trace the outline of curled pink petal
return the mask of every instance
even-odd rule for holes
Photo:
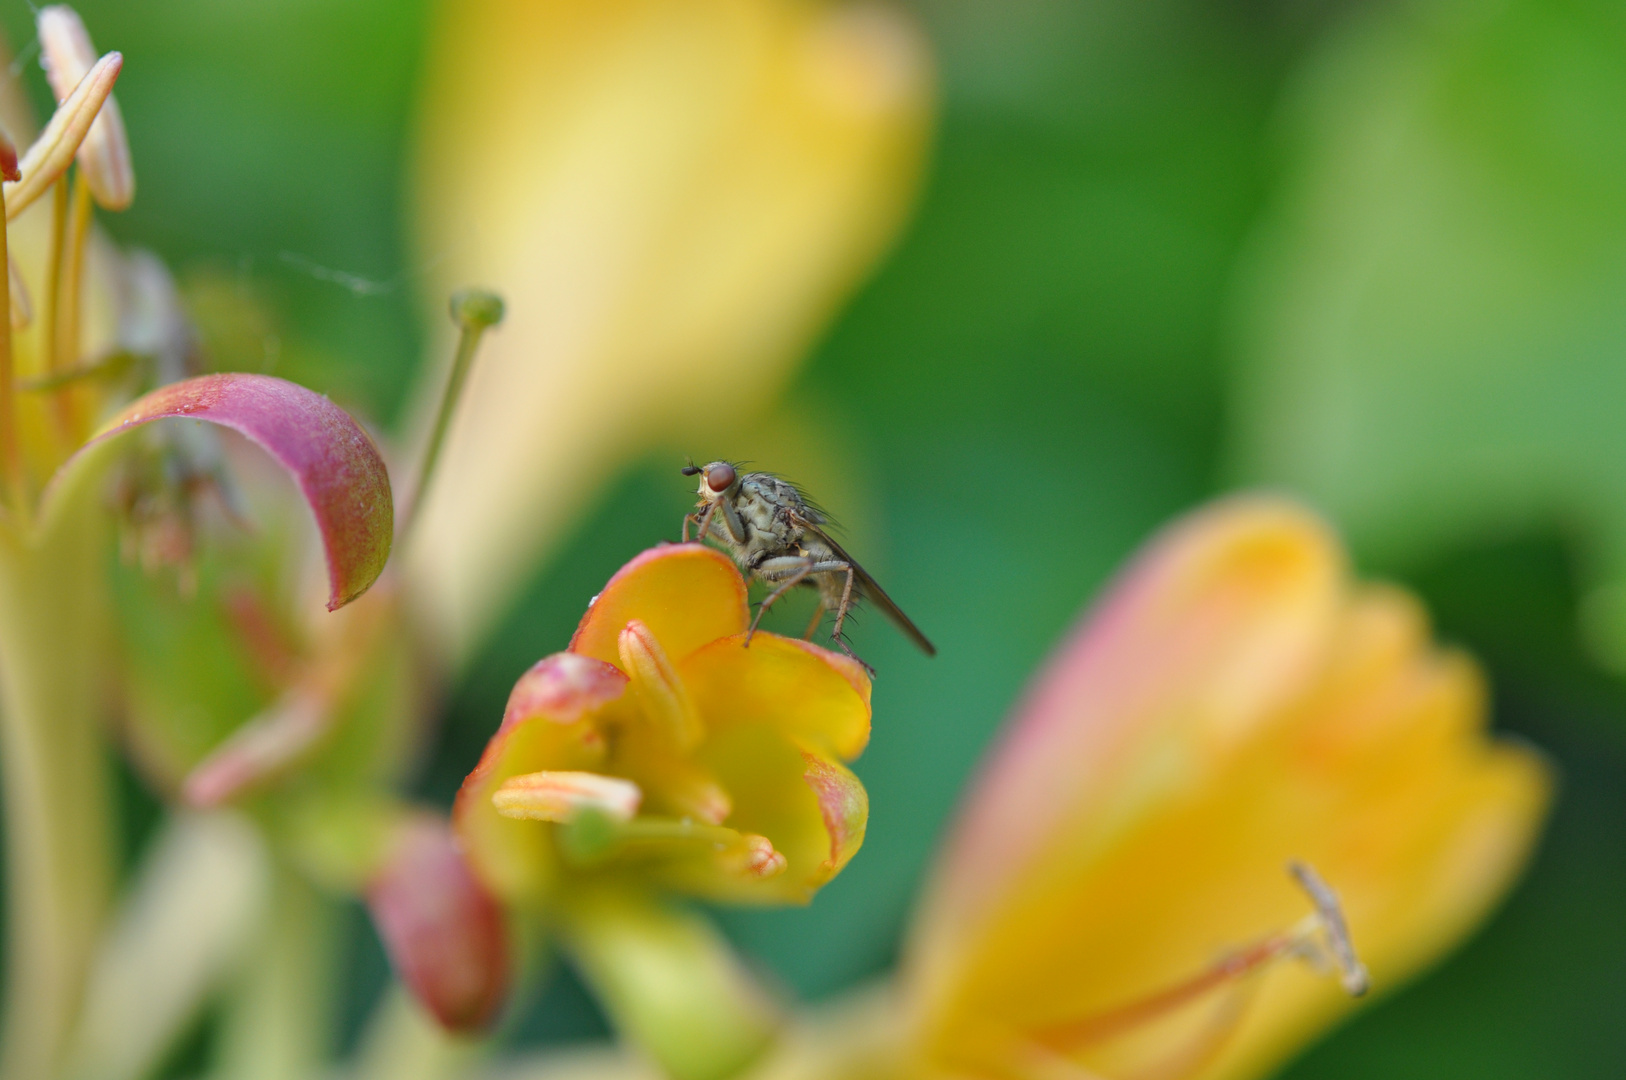
[[[389,555],[393,530],[393,508],[389,477],[377,446],[349,414],[324,396],[290,382],[269,376],[232,373],[207,375],[164,386],[144,396],[118,414],[60,470],[51,487],[64,486],[63,477],[89,456],[86,451],[127,431],[156,420],[178,418],[202,420],[236,431],[265,450],[292,476],[314,514],[326,556],[330,584],[329,611],[345,605],[365,592],[380,575]]]
[[[501,1007],[509,987],[509,961],[506,929],[501,909],[471,871],[449,825],[438,817],[421,813],[401,822],[384,862],[367,886],[366,898],[373,920],[399,978],[444,1027],[454,1031],[474,1031],[488,1025]]]

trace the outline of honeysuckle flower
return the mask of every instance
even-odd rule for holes
[[[445,478],[425,509],[421,536],[402,554],[451,652],[466,657],[541,550],[615,471],[659,441],[701,436],[714,442],[768,401],[832,313],[891,242],[906,214],[921,172],[932,95],[930,63],[921,33],[900,9],[879,4],[801,0],[700,0],[678,5],[642,0],[463,0],[442,5],[434,25],[417,170],[417,218],[432,297],[478,279],[506,295],[513,315],[469,381],[466,407],[446,448]]]
[[[947,1077],[1232,1080],[1265,1075],[1353,1009],[1364,971],[1376,996],[1393,990],[1455,946],[1482,920],[1524,866],[1549,802],[1551,778],[1543,759],[1524,746],[1486,736],[1484,681],[1470,657],[1435,645],[1418,601],[1394,587],[1356,582],[1329,528],[1298,506],[1270,497],[1225,499],[1172,525],[1135,560],[1039,674],[971,790],[912,921],[898,978],[807,1023],[754,1078]],[[607,1062],[598,1077],[643,1075],[624,1063]]]
[[[868,744],[870,682],[861,664],[803,641],[762,633],[743,646],[750,618],[744,581],[727,557],[696,544],[658,546],[636,557],[612,578],[585,614],[568,650],[539,661],[515,685],[498,732],[459,793],[454,815],[478,868],[506,899],[519,905],[547,904],[563,876],[630,882],[712,899],[749,903],[804,903],[845,866],[862,842],[868,811],[864,788],[846,766]]]
[[[974,787],[935,871],[909,937],[897,999],[902,1035],[887,1049],[915,1075],[1237,1078],[1265,1075],[1355,1006],[1328,968],[1358,975],[1333,953],[1351,941],[1377,993],[1389,992],[1449,950],[1475,927],[1522,869],[1548,806],[1551,779],[1543,760],[1523,746],[1486,737],[1484,680],[1470,657],[1434,645],[1421,605],[1397,588],[1355,582],[1335,537],[1320,520],[1285,500],[1240,496],[1199,511],[1169,528],[1139,556],[1037,678]],[[1297,861],[1314,868],[1336,894],[1340,913],[1313,878],[1297,886],[1283,869]]]
[[[805,903],[846,865],[863,841],[868,795],[846,765],[864,749],[870,730],[870,681],[860,663],[800,640],[760,632],[745,646],[750,619],[745,583],[729,558],[695,543],[651,548],[628,563],[592,602],[566,651],[538,661],[515,685],[499,729],[457,796],[453,820],[480,875],[515,908],[557,923],[563,943],[624,1031],[655,1055],[673,1075],[693,1080],[729,1075],[763,1048],[772,1025],[772,1011],[703,922],[662,908],[649,894],[666,892],[748,904]]]

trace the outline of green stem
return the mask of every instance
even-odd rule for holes
[[[500,323],[504,312],[502,300],[494,294],[479,290],[464,290],[453,295],[450,302],[450,313],[460,335],[452,366],[426,449],[409,510],[403,518],[401,535],[408,535],[426,496],[448,431],[481,338],[486,330]]]
[[[265,935],[244,967],[243,977],[227,1004],[214,1075],[220,1080],[308,1080],[324,1073],[333,1032],[331,991],[334,984],[336,951],[334,905],[294,871],[280,866],[275,871]]]
[[[489,1054],[489,1042],[480,1038],[455,1036],[442,1029],[400,984],[391,984],[368,1021],[353,1068],[349,1072],[350,1080],[454,1080],[474,1073],[478,1064]]]
[[[773,1004],[713,926],[705,918],[667,906],[638,891],[583,886],[574,891],[561,910],[561,944],[593,990],[619,1032],[653,1056],[673,1080],[725,1080],[738,1075],[759,1058],[773,1040],[779,1022]]]
[[[105,527],[93,499],[59,515],[48,532],[31,536],[8,523],[0,532],[0,762],[5,810],[8,968],[0,1073],[4,1080],[45,1080],[56,1071],[79,1006],[88,967],[103,924],[113,877],[112,798],[101,721],[105,597],[101,560]]]

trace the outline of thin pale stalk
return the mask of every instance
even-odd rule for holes
[[[58,327],[62,269],[69,208],[69,196],[67,180],[60,180],[53,185],[51,234],[48,246],[48,255],[40,332],[43,336],[46,377],[54,375],[64,363],[58,351]],[[58,435],[65,450],[71,441],[71,423],[62,397],[55,397],[54,405]]]
[[[489,1050],[489,1039],[452,1035],[435,1022],[401,985],[392,983],[380,1000],[368,1022],[349,1075],[350,1080],[449,1080],[470,1075]]]
[[[77,364],[80,357],[83,285],[86,252],[93,219],[94,205],[89,185],[82,174],[76,170],[72,185],[69,216],[66,225],[53,350],[50,364],[53,371],[65,370]],[[84,437],[82,390],[75,383],[59,388],[55,393],[59,414],[68,434],[71,445],[77,445]]]
[[[4,1080],[46,1080],[56,1073],[77,1015],[86,977],[103,924],[113,877],[112,796],[101,720],[105,596],[101,562],[106,524],[94,500],[82,500],[43,534],[32,535],[11,523],[0,529],[0,763],[6,835],[7,977],[0,1072]]]
[[[17,428],[16,391],[12,333],[10,318],[10,273],[0,273],[0,313],[6,313],[0,320],[0,466],[4,470],[7,502],[17,520],[22,521],[27,512],[26,497]],[[7,229],[5,225],[5,195],[0,185],[0,267],[5,267],[9,258]]]
[[[485,331],[500,322],[503,316],[503,302],[493,294],[477,290],[467,290],[453,295],[450,304],[451,317],[459,329],[459,340],[448,379],[425,451],[409,509],[402,519],[401,535],[407,536],[427,495],[443,446],[481,339]]]
[[[292,870],[279,866],[274,875],[269,918],[257,949],[243,966],[243,976],[227,1001],[213,1076],[218,1080],[306,1080],[323,1074],[333,1035],[331,1018],[334,1014],[331,988],[336,980],[335,906]]]

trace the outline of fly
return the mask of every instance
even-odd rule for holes
[[[767,610],[785,593],[799,585],[810,584],[818,590],[820,603],[803,637],[810,639],[828,611],[836,615],[832,638],[849,657],[854,655],[841,635],[845,619],[853,604],[867,598],[928,656],[937,654],[934,646],[875,581],[825,530],[826,518],[794,485],[767,472],[741,473],[732,463],[717,461],[704,466],[689,465],[681,471],[687,476],[701,476],[695,510],[684,517],[682,536],[688,542],[690,524],[697,524],[697,537],[718,539],[741,567],[773,589],[761,603],[746,635],[747,646]]]

